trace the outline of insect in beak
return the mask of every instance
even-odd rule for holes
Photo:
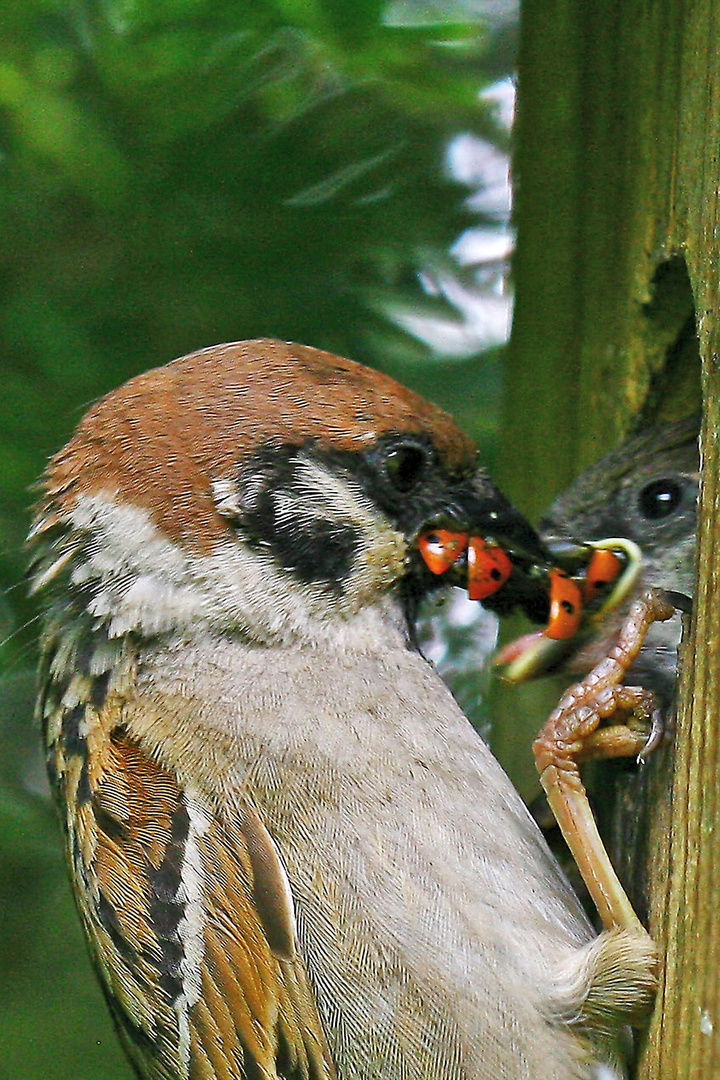
[[[571,641],[573,647],[596,629],[612,610],[617,609],[633,590],[641,570],[643,558],[641,550],[634,542],[624,538],[608,538],[575,546],[572,555],[585,549],[585,567],[564,570],[554,567],[548,571],[550,606],[549,621],[544,629],[523,635],[504,646],[496,655],[493,666],[501,669],[502,679],[511,682],[523,682],[553,669],[566,655]],[[549,545],[550,551],[560,561],[571,562],[571,552],[564,550],[566,545]]]
[[[551,557],[556,557],[558,565],[535,568],[538,586],[549,598],[549,619],[543,630],[524,637],[528,647],[501,657],[497,663],[509,663],[503,677],[520,682],[532,673],[525,665],[535,661],[537,652],[547,651],[547,642],[563,642],[575,637],[581,629],[599,622],[626,597],[637,579],[642,560],[642,553],[636,544],[623,538],[610,538],[580,545],[564,544],[549,548]],[[513,570],[512,559],[502,546],[464,532],[434,527],[418,536],[417,546],[424,561],[433,574],[440,575],[454,567],[459,572],[470,599],[482,601],[500,590],[510,578]]]

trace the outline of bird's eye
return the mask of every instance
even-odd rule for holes
[[[678,481],[671,478],[663,478],[650,483],[641,490],[638,500],[639,510],[647,520],[659,520],[667,517],[672,514],[682,501],[683,495],[683,487]]]
[[[404,493],[410,491],[418,482],[425,472],[428,462],[427,451],[421,447],[414,444],[400,444],[389,450],[385,458],[385,469],[389,480],[397,490]]]

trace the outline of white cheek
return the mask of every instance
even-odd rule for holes
[[[109,626],[109,637],[121,637],[139,625],[145,634],[157,634],[180,624],[189,623],[198,616],[198,599],[192,587],[174,585],[165,581],[156,575],[144,574],[135,580],[123,595],[121,610],[112,617]]]
[[[160,534],[145,510],[115,502],[111,495],[81,496],[72,512],[72,523],[80,539],[70,580],[73,585],[88,586],[93,595],[88,607],[90,614],[106,622],[109,636],[115,639],[135,630],[149,635],[162,633],[194,620],[205,618],[204,599],[196,590],[188,558],[179,548]]]
[[[72,584],[86,588],[92,594],[88,606],[89,614],[105,623],[109,637],[116,639],[134,631],[148,637],[168,633],[236,632],[261,642],[306,638],[314,641],[337,630],[332,624],[355,616],[364,605],[384,600],[383,593],[402,572],[407,550],[405,538],[378,515],[363,496],[319,470],[306,474],[309,501],[314,490],[315,516],[321,509],[324,519],[351,521],[361,538],[353,567],[342,591],[326,589],[321,583],[303,584],[274,562],[271,552],[249,548],[229,530],[228,539],[208,555],[191,554],[161,535],[146,510],[117,503],[111,493],[80,497],[72,513],[73,541]],[[322,499],[317,493],[322,479]]]

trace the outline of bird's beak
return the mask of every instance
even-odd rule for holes
[[[480,600],[497,610],[505,611],[520,605],[534,621],[543,621],[547,614],[547,596],[540,583],[542,569],[550,566],[550,556],[538,535],[525,519],[489,481],[482,477],[465,486],[442,492],[435,506],[424,505],[415,535],[415,546],[432,575],[444,575],[445,582],[465,586],[471,599]]]
[[[473,492],[420,531],[416,538],[416,547],[432,574],[446,574],[448,582],[466,587],[469,596],[502,615],[518,607],[533,621],[547,624],[542,632],[545,640],[562,640],[574,637],[590,618],[603,618],[610,604],[616,606],[633,585],[639,571],[642,553],[629,541],[615,539],[585,544],[545,544],[518,511],[494,489],[490,499],[487,490]]]

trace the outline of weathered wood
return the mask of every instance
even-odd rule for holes
[[[698,399],[699,371],[692,324],[697,317],[704,417],[701,445],[704,466],[699,549],[700,580],[685,669],[671,785],[659,783],[651,810],[651,929],[667,952],[662,985],[639,1066],[641,1080],[672,1080],[720,1075],[720,722],[720,414],[720,47],[720,8],[711,0],[622,1],[588,6],[580,0],[529,0],[524,4],[520,59],[518,145],[516,157],[518,244],[515,272],[517,304],[507,383],[506,448],[501,464],[501,482],[524,509],[534,515],[586,464],[599,456],[635,425],[692,413]]]

